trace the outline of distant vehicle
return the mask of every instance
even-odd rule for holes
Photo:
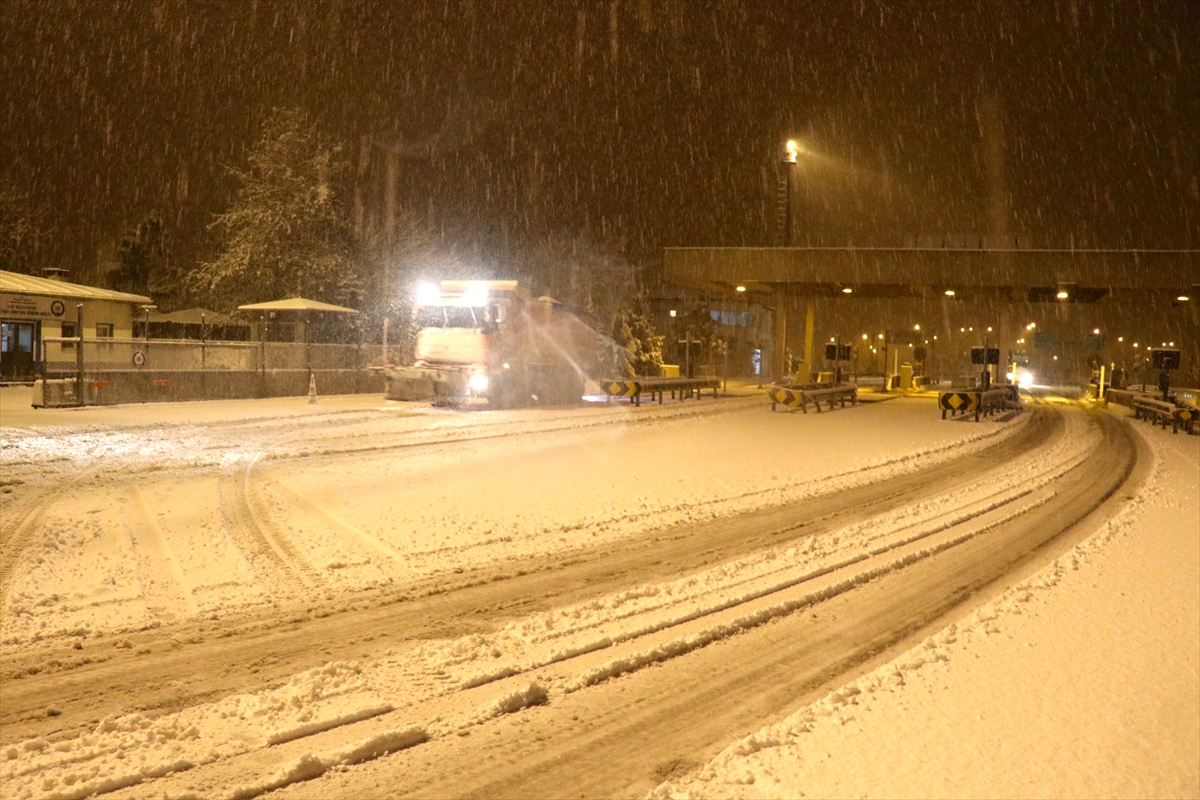
[[[387,399],[453,404],[466,402],[473,398],[486,398],[489,405],[500,408],[573,404],[582,398],[587,377],[598,362],[602,349],[601,336],[575,313],[551,297],[534,298],[514,280],[449,281],[421,286],[413,311],[417,333],[413,366],[383,366]]]

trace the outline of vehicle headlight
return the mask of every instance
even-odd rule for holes
[[[475,392],[483,392],[487,390],[488,384],[488,377],[485,375],[474,375],[469,378],[468,387]]]
[[[1027,371],[1019,373],[1018,382],[1020,386],[1029,386],[1033,384],[1033,377],[1032,373]]]

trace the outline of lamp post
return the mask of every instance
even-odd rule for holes
[[[782,161],[784,176],[781,208],[782,218],[783,246],[788,247],[793,246],[792,194],[793,171],[802,150],[800,144],[795,140],[787,140]]]

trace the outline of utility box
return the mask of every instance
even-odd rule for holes
[[[662,364],[660,369],[661,371],[661,377],[668,378],[680,378],[680,366],[672,364]]]
[[[900,365],[899,369],[900,385],[900,390],[909,390],[913,388],[913,368],[912,364],[907,362]]]

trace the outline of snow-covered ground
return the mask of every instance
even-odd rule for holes
[[[60,483],[70,486],[41,512],[39,535],[13,579],[0,629],[0,645],[86,630],[93,634],[274,603],[319,592],[326,596],[467,569],[506,559],[549,557],[581,547],[619,541],[644,530],[723,517],[877,481],[987,445],[1025,422],[944,423],[925,401],[905,400],[825,414],[769,413],[761,396],[711,403],[482,414],[446,412],[333,397],[314,410],[299,398],[237,404],[182,404],[181,415],[191,424],[172,425],[161,418],[169,406],[140,406],[53,413],[54,427],[4,428],[0,464],[12,481],[61,470]],[[259,527],[288,549],[287,570],[274,567],[271,550],[253,540]],[[385,445],[401,436],[421,436],[400,452]],[[333,455],[298,460],[293,456],[311,453]]]
[[[686,779],[661,785],[653,794],[657,798],[916,797],[1200,797],[1200,447],[1196,437],[1172,434],[1137,423],[1155,453],[1154,473],[1136,497],[1094,536],[996,599],[879,669],[733,745]]]
[[[1022,431],[1030,416],[970,423],[942,421],[928,399],[904,399],[823,414],[771,414],[760,397],[651,407],[484,414],[434,412],[356,399],[329,398],[318,409],[294,402],[195,405],[173,412],[170,407],[106,409],[35,418],[2,430],[4,476],[59,469],[78,483],[39,516],[33,548],[13,578],[3,618],[3,646],[11,654],[37,640],[108,633],[276,604],[314,592],[330,598],[513,558],[561,558],[582,547],[620,542],[680,523],[699,523],[872,483],[975,451]],[[731,748],[691,777],[656,789],[661,796],[936,795],[1193,795],[1197,792],[1198,670],[1197,438],[1145,430],[1157,457],[1153,478],[1100,535],[915,651]],[[398,645],[295,674],[283,685],[213,700],[160,716],[120,713],[77,735],[4,742],[0,754],[0,795],[24,798],[80,797],[121,788],[136,796],[250,796],[469,729],[720,641],[1003,523],[1006,514],[1047,501],[1057,479],[1097,445],[1099,432],[1075,412],[1056,438],[970,484],[830,532],[588,600],[514,618],[493,631]],[[290,548],[281,571],[239,531],[235,506],[244,501],[249,514]]]

